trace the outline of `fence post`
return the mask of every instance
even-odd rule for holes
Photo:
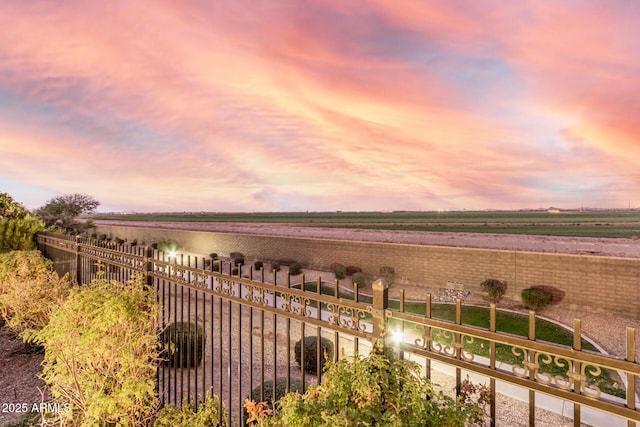
[[[146,247],[144,253],[144,263],[145,267],[144,268],[145,283],[148,287],[153,285],[153,278],[151,274],[153,271],[153,258],[154,250],[150,247]]]
[[[75,275],[76,284],[81,285],[83,280],[81,265],[81,249],[80,242],[81,236],[75,236],[75,272],[74,277]]]
[[[385,311],[388,307],[388,292],[389,284],[384,278],[380,278],[373,282],[372,287],[373,299],[372,303],[373,329],[373,341],[374,343],[379,340],[384,344],[384,333],[387,328],[387,320],[385,315]]]

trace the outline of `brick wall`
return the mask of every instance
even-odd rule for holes
[[[309,267],[326,269],[334,262],[361,267],[368,275],[377,277],[380,266],[394,266],[396,273],[396,282],[429,287],[454,287],[478,292],[480,282],[487,278],[495,278],[508,282],[507,296],[518,300],[521,290],[533,286],[547,286],[555,288],[554,293],[561,298],[559,305],[570,309],[581,308],[598,312],[607,312],[640,319],[640,260],[621,258],[476,249],[402,244],[342,241],[334,240],[278,237],[242,234],[203,232],[136,227],[99,226],[98,233],[149,244],[160,241],[174,241],[186,252],[203,255],[213,252],[225,257],[232,251],[242,252],[248,259],[276,260],[287,258],[294,259]]]

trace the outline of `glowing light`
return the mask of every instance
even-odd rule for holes
[[[403,332],[399,331],[394,331],[391,333],[391,337],[394,342],[399,343],[403,341],[404,340],[404,336]]]
[[[168,253],[169,258],[175,258],[177,256],[177,252],[174,250],[170,250]]]

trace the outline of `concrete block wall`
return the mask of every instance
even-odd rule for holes
[[[286,258],[295,260],[310,268],[327,269],[334,262],[361,267],[368,276],[377,277],[381,266],[395,267],[397,283],[429,287],[447,287],[480,292],[479,284],[486,278],[495,278],[508,282],[507,297],[519,299],[521,290],[533,286],[546,286],[555,288],[555,292],[563,297],[558,304],[569,309],[581,308],[597,312],[605,312],[640,319],[640,259],[492,250],[435,246],[278,237],[256,235],[191,231],[138,227],[100,226],[97,232],[129,240],[136,239],[147,244],[162,241],[174,241],[185,251],[206,256],[213,251],[224,257],[234,251],[242,252],[248,259],[277,260]]]

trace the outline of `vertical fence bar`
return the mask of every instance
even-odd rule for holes
[[[454,347],[457,349],[456,356],[457,359],[462,360],[462,341],[460,333],[454,333],[455,340]],[[456,300],[456,317],[455,321],[457,325],[462,325],[462,314],[461,301],[458,297]],[[460,396],[461,388],[461,368],[456,367],[456,383],[455,387],[456,391],[456,397]]]
[[[582,387],[582,380],[581,363],[576,360],[574,367],[574,392],[580,395]],[[581,351],[581,319],[574,319],[574,326],[573,347],[577,352]],[[581,423],[581,405],[574,403],[573,408],[574,426],[580,427]]]
[[[432,328],[429,326],[424,326],[424,332],[427,348],[430,352],[432,349]],[[427,319],[431,319],[432,315],[432,298],[430,293],[426,295],[425,310],[425,315]],[[431,359],[426,357],[425,370],[426,378],[431,380]]]
[[[636,345],[635,328],[628,327],[626,331],[626,360],[635,363],[636,359]],[[636,376],[630,373],[627,378],[627,388],[626,392],[627,400],[627,407],[634,410],[636,407]],[[634,427],[638,424],[632,421],[628,421],[628,427]]]
[[[536,407],[535,398],[535,390],[529,390],[529,427],[535,427],[535,405]],[[535,328],[536,317],[535,316],[535,311],[530,310],[529,313],[528,327],[529,325],[528,338],[530,340],[535,340],[536,333]],[[535,352],[530,351],[528,361],[531,367],[535,362]],[[529,373],[529,379],[535,382],[536,376],[536,371],[534,367],[533,372],[530,368]]]
[[[490,377],[490,427],[496,427],[496,382],[494,377]],[[496,344],[494,340],[490,340],[490,369],[495,370],[496,368]],[[493,302],[490,305],[490,332],[495,333],[496,331],[496,306]]]

